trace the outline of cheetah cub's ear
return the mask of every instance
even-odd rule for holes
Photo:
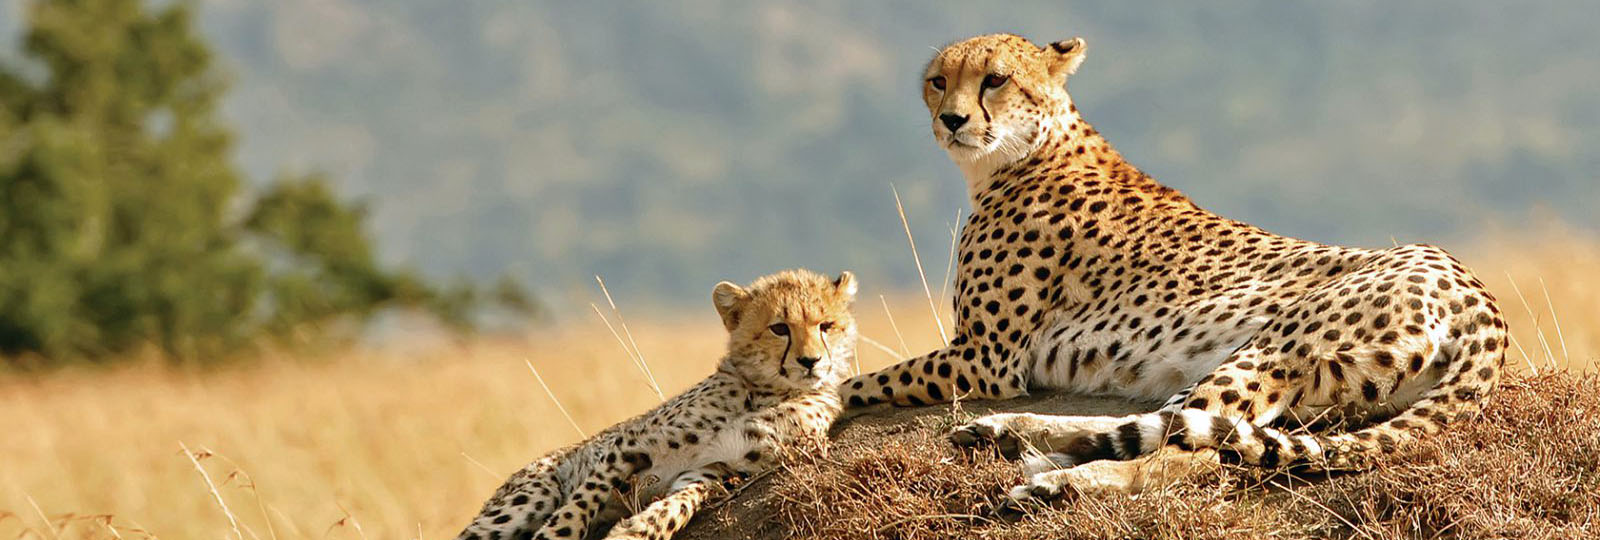
[[[853,299],[858,289],[857,281],[853,273],[844,270],[834,282],[836,289],[841,293],[848,298]]]
[[[1080,37],[1075,37],[1071,39],[1052,43],[1042,52],[1046,55],[1046,61],[1051,79],[1060,80],[1074,73],[1084,60],[1086,51],[1086,42]]]
[[[712,297],[714,305],[720,315],[726,329],[731,332],[738,326],[740,314],[750,296],[746,290],[731,282],[724,281],[717,284],[713,291]]]

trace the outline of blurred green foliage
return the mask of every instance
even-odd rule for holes
[[[476,311],[493,303],[525,316],[535,312],[535,304],[514,282],[504,280],[488,292],[466,282],[437,288],[408,271],[381,268],[364,227],[365,208],[340,202],[323,176],[284,177],[253,195],[242,189],[241,175],[230,160],[232,134],[215,116],[226,84],[212,68],[212,54],[194,31],[189,4],[180,2],[153,9],[138,0],[43,0],[30,4],[24,50],[32,65],[0,68],[0,354],[57,360],[102,359],[150,345],[187,362],[218,358],[266,338],[317,335],[346,321],[364,322],[386,307],[427,310],[455,328],[470,328]]]

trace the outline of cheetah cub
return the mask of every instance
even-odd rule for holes
[[[841,408],[835,387],[847,376],[855,354],[856,326],[850,310],[858,284],[849,271],[832,280],[809,271],[795,270],[764,277],[745,288],[724,281],[715,287],[711,298],[729,334],[727,352],[713,375],[648,412],[610,428],[581,443],[558,450],[514,473],[494,494],[458,539],[543,539],[610,538],[667,539],[683,527],[705,501],[721,493],[722,481],[732,476],[755,474],[773,466],[782,455],[822,441]],[[652,501],[635,513],[628,515],[629,501]]]

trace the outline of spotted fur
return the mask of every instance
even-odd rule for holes
[[[945,47],[926,68],[924,91],[936,140],[964,171],[974,211],[961,232],[955,300],[956,328],[948,347],[846,382],[841,392],[851,408],[880,403],[923,406],[959,396],[1000,400],[1044,389],[1167,401],[1159,411],[1123,418],[999,415],[979,419],[951,433],[956,444],[998,443],[1016,457],[1029,457],[1031,481],[1011,493],[1017,499],[1059,496],[1065,489],[1140,490],[1151,460],[1222,459],[1270,467],[1361,468],[1381,453],[1472,412],[1498,382],[1507,343],[1506,327],[1492,294],[1458,261],[1437,246],[1417,245],[1367,249],[1324,245],[1281,236],[1210,213],[1136,169],[1078,114],[1065,83],[1084,58],[1085,44],[1080,38],[1039,47],[1018,36],[991,34]],[[1285,425],[1354,423],[1366,427],[1290,435]]]
[[[685,525],[704,502],[720,494],[723,481],[734,475],[752,475],[771,467],[783,454],[821,443],[841,407],[835,387],[848,373],[855,355],[856,327],[850,308],[858,285],[849,271],[834,280],[800,269],[762,278],[746,289],[724,281],[715,288],[712,299],[730,335],[727,353],[713,375],[651,411],[610,428],[581,443],[554,452],[515,472],[495,493],[457,540],[569,539],[598,537],[665,540]],[[652,501],[638,512],[627,516],[630,501]]]

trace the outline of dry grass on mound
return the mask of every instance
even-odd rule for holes
[[[794,466],[786,473],[794,478],[774,480],[772,492],[749,495],[775,499],[776,515],[795,536],[810,538],[891,539],[979,538],[1008,539],[1199,538],[1374,538],[1378,539],[1489,538],[1594,538],[1600,534],[1600,376],[1555,373],[1509,381],[1491,398],[1483,417],[1406,448],[1375,471],[1316,480],[1263,476],[1250,469],[1232,469],[1215,478],[1136,497],[1086,497],[1014,524],[993,521],[991,509],[1004,489],[1021,479],[1016,467],[990,456],[965,457],[950,448],[940,435],[948,422],[936,416],[924,417],[898,437],[851,451],[848,433],[839,443],[849,455],[814,459]]]

